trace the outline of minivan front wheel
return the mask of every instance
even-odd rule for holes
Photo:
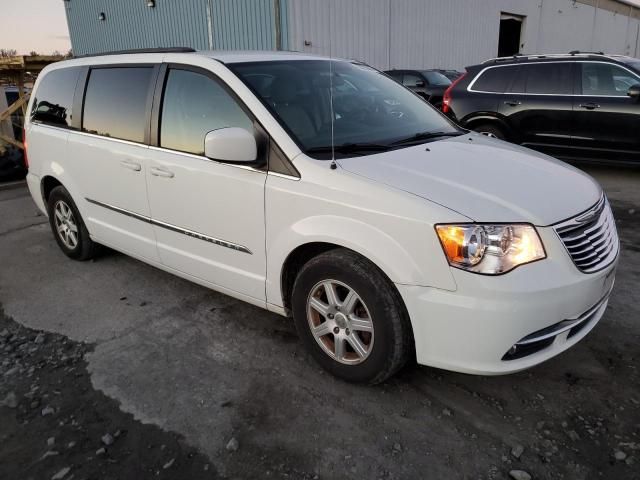
[[[78,260],[87,260],[93,258],[99,246],[92,241],[80,214],[68,191],[62,186],[58,186],[51,191],[48,200],[49,223],[57,243],[61,249],[68,257]]]
[[[373,264],[353,251],[335,248],[312,259],[303,266],[294,283],[292,297],[293,314],[297,329],[304,345],[321,366],[336,376],[349,381],[375,384],[385,380],[405,364],[413,348],[411,330],[406,311],[397,290],[384,274]]]

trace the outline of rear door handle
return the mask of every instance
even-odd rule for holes
[[[168,178],[172,178],[176,175],[172,172],[161,168],[156,167],[152,167],[150,170],[151,174],[155,176],[163,177]]]
[[[522,103],[521,101],[513,100],[508,100],[504,102],[505,105],[512,106],[517,106],[522,105]]]
[[[139,172],[140,170],[141,172],[141,164],[134,162],[126,160],[124,160],[120,162],[121,166],[128,169]]]
[[[579,107],[582,108],[589,110],[593,110],[601,107],[599,106],[601,105],[594,103],[588,103],[584,104],[580,104]]]

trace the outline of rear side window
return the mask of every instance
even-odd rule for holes
[[[204,155],[204,140],[207,133],[214,130],[227,127],[241,127],[253,133],[253,122],[226,90],[217,82],[205,75],[191,71],[176,69],[170,69],[164,93],[161,116],[160,135],[160,145],[165,148],[201,155]]]
[[[573,93],[572,68],[572,63],[542,63],[538,64],[530,64],[520,65],[515,79],[509,90],[513,93],[540,94],[553,94],[560,95]]]
[[[147,115],[146,108],[149,85],[153,69],[149,67],[119,67],[117,68],[99,68],[91,70],[85,96],[83,116],[83,130],[89,133],[136,142],[144,142],[147,122]]]
[[[509,66],[500,67],[490,68],[486,70],[477,78],[472,87],[472,90],[485,92],[498,93],[504,93],[515,73],[515,67]]]
[[[46,73],[40,82],[32,105],[31,116],[30,120],[50,125],[69,128],[72,124],[72,109],[75,90],[80,68],[65,68],[56,70]]]

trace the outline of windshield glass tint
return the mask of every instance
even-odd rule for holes
[[[331,152],[318,152],[324,148],[331,149],[333,116],[333,134],[335,146],[368,144],[385,145],[426,132],[441,132],[450,133],[459,131],[446,118],[410,91],[388,77],[369,67],[345,61],[309,60],[258,62],[230,65],[231,69],[249,86],[270,110],[301,148],[315,158],[331,158]],[[345,154],[335,156],[350,156]]]
[[[636,72],[640,73],[640,60],[638,59],[632,59],[634,60],[626,61],[624,62],[632,68],[637,71]]]
[[[446,76],[441,73],[432,71],[424,71],[423,74],[427,80],[430,85],[437,86],[447,86],[451,84],[451,82]]]

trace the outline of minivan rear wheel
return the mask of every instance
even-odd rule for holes
[[[70,258],[81,261],[88,260],[94,257],[97,252],[99,245],[92,241],[81,216],[69,192],[62,186],[57,186],[51,192],[48,199],[48,204],[49,222],[56,241],[63,252]]]
[[[507,140],[507,137],[503,129],[496,125],[489,123],[480,123],[472,127],[472,130],[484,135],[492,138],[496,138],[502,140]]]
[[[373,384],[382,382],[397,371],[405,364],[413,349],[412,335],[407,312],[397,290],[385,275],[371,262],[352,251],[341,248],[325,252],[313,258],[303,266],[294,283],[292,295],[292,309],[297,330],[304,345],[319,364],[334,375],[348,381]]]

